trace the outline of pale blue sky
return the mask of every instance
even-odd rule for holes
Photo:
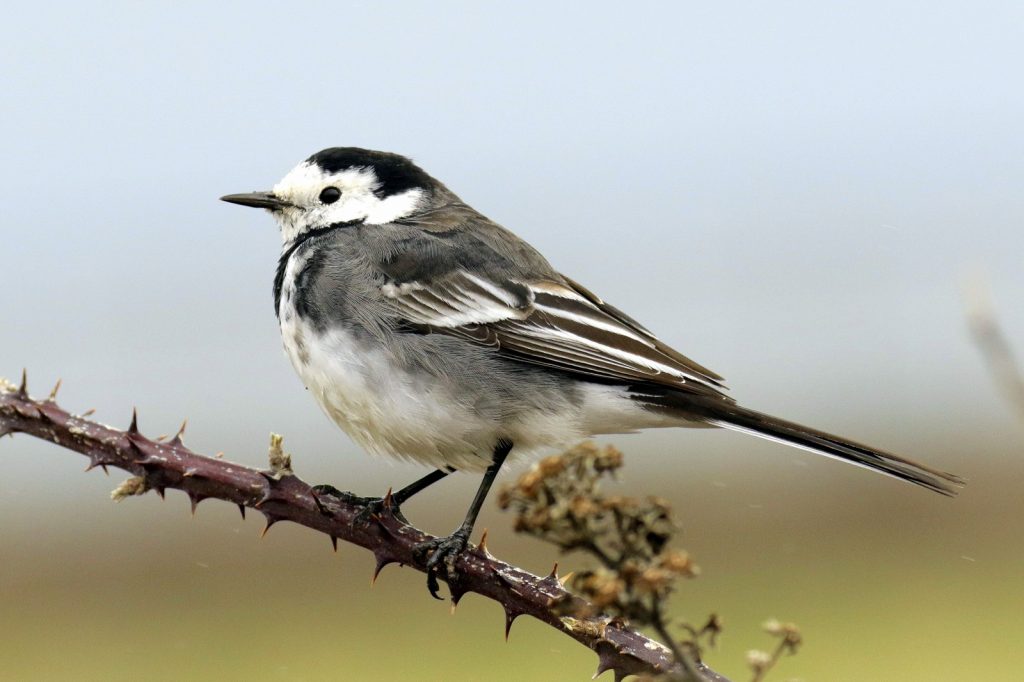
[[[869,438],[895,429],[907,418],[958,428],[945,416],[1005,418],[964,332],[960,290],[963,274],[975,265],[988,271],[1005,323],[1024,348],[1024,192],[1023,5],[1015,2],[792,3],[522,3],[497,10],[480,3],[245,3],[16,4],[7,8],[0,32],[0,119],[4,329],[0,336],[0,375],[14,375],[27,365],[42,383],[63,375],[73,407],[97,406],[106,421],[125,420],[132,404],[139,404],[145,425],[164,432],[188,414],[202,445],[246,452],[275,427],[307,449],[337,449],[348,466],[369,466],[306,397],[280,350],[269,290],[279,244],[270,218],[216,201],[222,193],[267,188],[300,159],[325,146],[360,145],[409,154],[475,206],[530,240],[560,268],[643,321],[674,345],[728,377],[736,395],[755,406]],[[702,447],[733,447],[741,441],[674,433],[626,440],[634,449],[696,437]],[[909,435],[892,444],[916,449]]]

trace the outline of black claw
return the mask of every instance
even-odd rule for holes
[[[429,593],[434,599],[443,601],[443,597],[439,595],[440,586],[435,572],[431,571],[428,571],[427,576],[427,585]]]
[[[351,505],[362,507],[352,519],[351,525],[355,526],[368,525],[376,517],[389,513],[393,515],[404,523],[409,524],[402,514],[397,501],[392,497],[366,497],[358,496],[350,492],[342,491],[330,485],[325,484],[312,487],[313,497],[322,513],[328,513],[318,498],[323,497],[331,497]]]
[[[455,577],[455,561],[467,550],[469,533],[468,529],[460,528],[449,536],[436,538],[417,545],[413,550],[415,556],[421,559],[429,553],[429,557],[426,561],[427,583],[428,590],[433,597],[440,600],[438,574],[441,569],[449,582]]]
[[[340,490],[328,484],[320,484],[312,487],[312,492],[319,496],[331,496],[341,498],[351,494]]]

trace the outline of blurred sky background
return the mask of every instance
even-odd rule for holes
[[[328,422],[304,391],[282,353],[270,296],[279,239],[270,217],[216,201],[221,194],[268,188],[298,161],[326,146],[363,146],[409,154],[472,205],[533,243],[559,268],[648,325],[668,342],[722,374],[743,403],[928,461],[971,479],[955,501],[810,454],[726,432],[664,431],[612,438],[628,455],[620,493],[669,497],[684,525],[680,544],[695,554],[705,573],[674,598],[675,613],[696,622],[716,609],[728,628],[710,664],[742,681],[745,650],[769,645],[758,624],[771,616],[801,624],[806,649],[780,666],[774,680],[1013,679],[1021,674],[1024,631],[1024,426],[996,391],[965,328],[963,287],[972,276],[987,280],[1006,332],[1024,355],[1024,87],[1024,5],[1018,2],[518,3],[512,8],[465,2],[249,3],[13,3],[0,26],[0,252],[3,268],[0,374],[13,379],[26,366],[37,395],[62,376],[64,406],[122,426],[137,405],[143,429],[152,436],[173,431],[187,415],[190,446],[260,467],[269,430],[280,431],[302,477],[376,495],[421,475],[424,470],[372,460]],[[211,500],[190,520],[183,494],[109,502],[122,474],[82,473],[84,458],[21,436],[0,443],[0,678],[40,680],[219,679],[583,680],[593,672],[594,654],[536,623],[518,623],[506,645],[498,606],[470,595],[454,617],[426,595],[421,574],[389,567],[371,592],[369,555],[286,524],[257,539],[262,522]],[[466,477],[441,483],[406,507],[414,523],[447,533],[461,517],[477,480]],[[481,522],[497,556],[544,573],[556,557],[549,548],[513,536],[510,521],[489,503]]]

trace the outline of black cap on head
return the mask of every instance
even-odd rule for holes
[[[381,185],[375,193],[382,198],[414,188],[430,189],[436,185],[436,181],[409,159],[401,155],[352,147],[336,147],[323,150],[306,159],[329,173],[339,172],[351,168],[372,167]]]

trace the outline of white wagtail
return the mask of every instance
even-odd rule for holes
[[[556,269],[527,243],[462,202],[455,194],[404,156],[348,147],[323,149],[295,167],[270,192],[224,195],[223,201],[269,210],[279,224],[284,244],[272,288],[284,346],[294,368],[329,417],[367,450],[426,463],[438,470],[392,495],[395,506],[455,470],[485,472],[464,522],[450,535],[422,546],[431,574],[464,551],[480,508],[509,451],[524,454],[565,445],[591,435],[630,432],[648,427],[713,426],[741,431],[850,462],[951,496],[962,482],[957,476],[830,434],[744,408],[727,396],[720,376],[669,347],[639,323]]]

